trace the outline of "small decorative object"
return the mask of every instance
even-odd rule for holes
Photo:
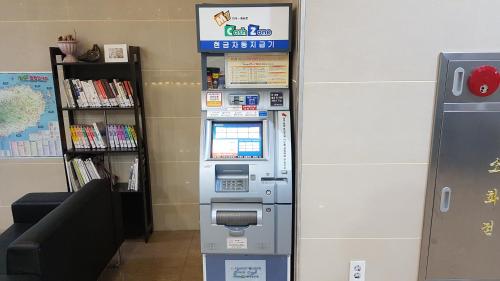
[[[77,51],[77,48],[76,31],[74,36],[70,34],[65,36],[60,36],[58,37],[58,41],[57,43],[60,50],[66,55],[63,60],[63,62],[78,62],[77,57],[76,59],[75,55]]]
[[[106,44],[108,45],[104,45],[104,50],[105,62],[128,62],[128,48],[126,44]]]
[[[101,50],[97,44],[94,44],[93,47],[83,54],[78,57],[79,60],[89,62],[94,62],[98,61],[101,57]]]

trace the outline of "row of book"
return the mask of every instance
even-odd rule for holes
[[[75,149],[104,149],[109,147],[113,149],[118,148],[137,148],[137,135],[134,126],[125,124],[109,124],[106,126],[101,122],[90,125],[71,125],[70,130],[71,138]]]
[[[104,175],[103,167],[98,166],[97,168],[92,158],[83,159],[81,158],[75,158],[69,161],[66,155],[65,160],[67,174],[67,178],[72,192],[78,191],[82,187],[89,182],[94,179],[101,179]]]
[[[133,164],[130,168],[128,184],[128,190],[131,191],[137,191],[139,190],[138,183],[138,170],[139,162],[137,158],[136,158]]]
[[[65,93],[68,107],[73,108],[79,107],[84,108],[93,107],[97,108],[106,107],[134,107],[134,97],[133,88],[130,81],[120,81],[116,79],[109,81],[105,79],[95,80],[65,79],[64,82]]]
[[[66,174],[70,187],[70,191],[75,192],[94,179],[109,178],[109,174],[104,167],[101,162],[91,158],[74,158],[70,160],[66,154],[65,156]],[[127,191],[139,191],[139,160],[136,158],[130,168]]]

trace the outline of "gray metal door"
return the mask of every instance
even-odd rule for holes
[[[500,155],[500,112],[448,112],[444,111],[441,140],[439,152],[433,211],[426,280],[460,279],[475,280],[500,279],[500,219],[498,215],[500,211],[500,201],[495,203],[498,199],[495,193],[500,191],[500,161],[495,162]]]

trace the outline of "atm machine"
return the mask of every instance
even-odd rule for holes
[[[201,4],[197,6],[198,47],[201,57],[202,74],[200,154],[200,226],[204,276],[204,281],[287,281],[291,279],[292,232],[293,210],[293,172],[289,80],[290,24],[291,4],[253,5],[229,5]]]
[[[419,280],[465,280],[469,281],[488,280],[500,280],[500,202],[500,90],[500,54],[447,53],[441,54],[440,61],[432,147],[431,162],[429,169],[420,262]]]

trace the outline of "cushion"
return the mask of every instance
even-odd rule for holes
[[[13,218],[15,223],[36,223],[50,212],[57,207],[69,197],[74,193],[66,192],[53,192],[51,193],[29,193],[25,195],[13,203],[11,206]]]

